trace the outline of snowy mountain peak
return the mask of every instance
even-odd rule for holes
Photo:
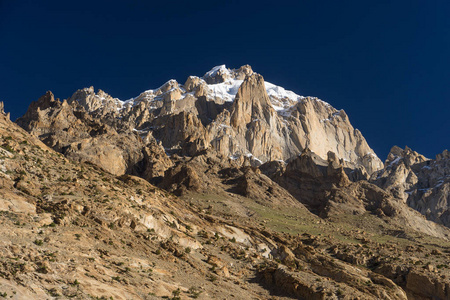
[[[348,167],[363,166],[369,174],[381,168],[383,164],[376,156],[366,155],[373,152],[359,132],[352,127],[345,113],[337,110],[327,103],[312,97],[304,97],[275,84],[267,82],[248,65],[235,69],[228,68],[224,65],[219,65],[206,72],[203,77],[189,76],[183,85],[172,78],[158,88],[145,91],[134,98],[124,101],[114,98],[100,90],[96,94],[92,87],[77,91],[67,102],[71,103],[75,101],[96,117],[102,117],[119,128],[132,128],[138,131],[153,132],[154,136],[168,149],[178,149],[189,139],[198,140],[192,151],[212,147],[227,157],[250,153],[256,158],[264,162],[271,160],[287,160],[308,148],[312,150],[325,160],[330,150],[349,164]],[[172,120],[174,128],[166,124],[166,120]],[[239,92],[240,104],[235,101]]]
[[[89,111],[103,109],[110,111],[118,110],[116,111],[128,110],[142,102],[152,103],[147,107],[152,110],[162,107],[164,101],[176,101],[184,99],[189,96],[206,96],[207,100],[218,103],[233,102],[240,87],[246,77],[250,76],[254,73],[250,65],[244,65],[236,69],[227,68],[225,64],[214,67],[202,76],[204,77],[190,76],[184,85],[179,83],[174,79],[170,79],[158,88],[146,90],[135,97],[125,101],[114,98],[100,89],[96,94],[93,87],[85,88],[77,91],[73,96],[69,98],[70,102],[77,101]],[[305,97],[266,81],[265,88],[274,109],[282,117],[289,117],[291,109],[299,102],[306,98]],[[309,98],[314,101],[322,101],[316,98]],[[330,104],[323,102],[326,106]]]
[[[213,68],[204,75],[203,78],[208,84],[213,84],[222,83],[230,79],[232,71],[228,69],[227,69],[225,65],[221,65]]]
[[[206,72],[202,79],[207,83],[209,91],[209,98],[213,100],[219,98],[226,102],[234,101],[236,95],[239,88],[246,76],[250,76],[254,73],[250,65],[245,65],[237,69],[230,69],[225,66],[227,65],[219,65]],[[265,88],[274,109],[284,115],[286,114],[286,110],[291,107],[304,98],[304,97],[269,82],[265,82]]]
[[[247,65],[242,66],[238,69],[228,69],[225,65],[221,65],[213,68],[205,74],[202,78],[204,80],[209,84],[214,84],[223,83],[232,80],[243,80],[247,76],[253,74],[253,70],[252,70],[251,66]]]
[[[231,74],[231,70],[227,69],[225,65],[218,65],[220,66],[216,66],[209,71],[204,74],[203,79],[208,83],[219,83],[224,81],[228,78],[229,78]]]

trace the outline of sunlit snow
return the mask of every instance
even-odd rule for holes
[[[226,102],[233,102],[241,85],[244,81],[236,78],[237,76],[235,70],[228,69],[225,65],[220,65],[213,68],[204,75],[202,79],[213,78],[220,73],[225,79],[223,83],[207,84],[208,90],[208,96],[211,100],[220,99]],[[116,105],[117,111],[123,110],[127,108],[137,106],[141,101],[152,102],[161,101],[164,99],[164,95],[176,88],[180,89],[181,95],[180,100],[184,98],[189,94],[195,95],[192,93],[187,93],[182,85],[178,86],[177,80],[171,79],[156,89],[152,89],[144,91],[139,96],[123,101],[116,98]],[[286,117],[290,116],[291,108],[297,103],[305,98],[289,90],[266,81],[265,86],[266,91],[270,99],[273,108],[280,115]],[[165,90],[169,84],[172,88],[162,93],[161,90]],[[158,106],[152,105],[152,109]],[[316,99],[318,101],[322,100]]]

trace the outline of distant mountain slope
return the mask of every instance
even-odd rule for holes
[[[442,153],[437,155],[435,159],[428,159],[407,147],[404,149],[394,146],[391,150],[386,161],[386,168],[374,173],[370,181],[385,189],[390,192],[395,196],[405,202],[411,207],[419,211],[429,219],[437,223],[450,227],[450,153],[446,150]]]

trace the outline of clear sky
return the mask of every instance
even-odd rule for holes
[[[0,0],[0,99],[14,119],[22,115],[30,103],[50,89],[60,99],[68,98],[79,88],[93,86],[123,100],[136,96],[142,91],[158,87],[171,78],[183,83],[189,75],[202,75],[214,66],[224,64],[232,69],[248,63],[268,81],[305,96],[316,96],[347,112],[354,127],[360,129],[370,145],[383,161],[392,145],[407,146],[431,158],[450,146],[450,1],[416,0],[339,1],[335,0],[273,1],[146,1],[142,0],[114,1],[70,1]]]

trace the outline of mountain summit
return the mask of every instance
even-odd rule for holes
[[[93,87],[77,90],[67,101],[68,105],[119,131],[130,130],[138,133],[144,140],[149,134],[156,139],[168,153],[182,153],[191,156],[200,151],[212,149],[221,155],[233,159],[249,158],[252,164],[256,166],[268,161],[277,160],[288,161],[308,149],[326,160],[328,151],[334,152],[345,167],[359,172],[365,177],[382,168],[383,164],[370,147],[360,132],[352,126],[344,110],[337,110],[327,103],[313,97],[303,97],[274,84],[267,82],[248,65],[235,69],[228,69],[224,64],[213,68],[202,77],[190,76],[183,85],[174,80],[170,80],[157,89],[144,91],[137,97],[124,101],[114,98],[100,89],[96,94]],[[52,147],[65,148],[75,141],[65,133],[57,132],[65,128],[56,129],[46,101],[41,101],[32,105],[26,115],[18,120],[18,124],[37,134],[44,131],[47,139],[52,139]],[[124,154],[123,167],[113,173],[123,173],[133,162],[127,161]],[[70,151],[77,152],[72,146]]]

